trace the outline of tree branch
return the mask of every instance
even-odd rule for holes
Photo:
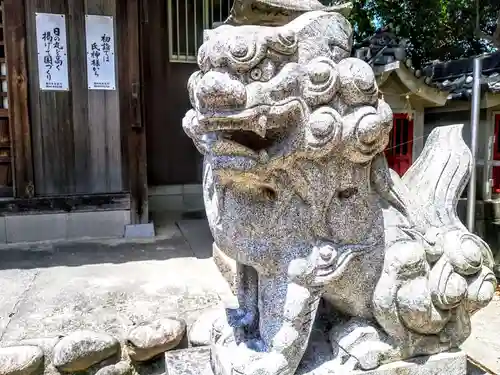
[[[491,35],[487,34],[480,29],[480,12],[479,5],[480,1],[476,0],[476,17],[475,34],[477,38],[486,40],[492,44],[495,48],[500,48],[500,9],[497,13],[496,26],[495,32]]]

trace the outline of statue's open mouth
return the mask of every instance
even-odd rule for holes
[[[302,116],[304,106],[300,100],[294,98],[272,105],[261,105],[239,111],[229,111],[217,113],[202,113],[198,112],[192,116],[190,133],[196,137],[200,143],[214,155],[219,156],[241,156],[255,159],[259,158],[273,147],[285,139],[292,129],[288,128],[292,122],[286,121],[286,117],[294,113]]]
[[[285,129],[281,128],[274,128],[266,131],[265,138],[253,131],[237,130],[228,130],[216,132],[215,133],[218,137],[219,142],[226,142],[229,147],[237,147],[241,146],[257,154],[262,151],[267,150],[282,139],[285,135]],[[219,148],[219,150],[214,149],[213,152],[218,153],[217,151],[225,151]]]

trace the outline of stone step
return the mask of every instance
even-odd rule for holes
[[[164,375],[214,375],[210,365],[210,347],[195,347],[191,348],[178,350],[167,352],[165,358],[165,371]],[[408,371],[404,373],[419,375],[440,373],[441,374],[444,368],[452,371],[457,369],[455,366],[465,357],[463,353],[456,353],[452,354],[443,354],[431,357],[430,362],[428,357],[426,358],[413,360],[414,365],[396,366],[392,365],[386,366],[382,366],[379,370],[365,372],[356,370],[355,375],[368,374],[396,374],[403,373],[397,371]],[[470,362],[467,365],[467,375],[487,375],[491,373],[480,369]],[[459,371],[462,370],[463,365],[459,365]]]

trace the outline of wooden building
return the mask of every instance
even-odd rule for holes
[[[123,236],[127,225],[151,222],[151,211],[200,209],[202,205],[201,192],[201,157],[181,128],[181,120],[189,106],[186,88],[187,79],[196,69],[196,52],[202,41],[203,30],[227,18],[233,0],[0,0],[0,84],[0,242],[9,242]],[[89,44],[101,22],[107,23],[107,45]],[[107,83],[96,82],[97,69],[104,69],[103,52],[107,53],[106,71]]]
[[[203,31],[226,19],[233,0],[0,0],[0,242],[6,242],[124,236],[126,225],[146,223],[158,212],[199,210],[203,207],[201,189],[201,157],[182,130],[181,119],[190,106],[186,88],[187,79],[197,69],[196,52],[202,41]],[[374,65],[381,90],[394,111],[394,128],[386,155],[392,167],[403,174],[422,150],[425,139],[433,127],[450,123],[466,123],[465,138],[470,117],[470,102],[467,95],[472,66],[470,62],[436,65],[417,71],[406,58],[404,42],[385,29],[355,47],[352,53]],[[490,83],[485,82],[478,167],[478,202],[493,202],[500,189],[500,148],[497,135],[500,130],[500,99],[495,81],[500,69],[497,56],[484,66]],[[46,68],[55,56],[45,57],[42,25],[58,16],[57,43],[61,42],[66,75],[62,83],[48,87]],[[92,54],[109,52],[109,46],[90,44],[100,26],[93,27],[95,20],[103,20],[108,28],[106,37],[112,48],[112,59],[107,61],[107,86],[96,81],[96,67]]]
[[[147,222],[148,212],[145,131],[141,109],[140,28],[139,0],[2,0],[1,4],[1,79],[8,83],[2,86],[3,105],[1,110],[0,171],[3,198],[0,202],[0,242],[15,242],[93,237],[108,237],[123,236],[125,226],[131,223]],[[112,48],[114,64],[110,65],[115,87],[108,90],[91,89],[87,74],[88,50],[86,43],[86,23],[88,15],[106,16],[111,25],[107,48]],[[60,76],[67,85],[42,86],[51,74]],[[45,15],[61,17],[54,25]]]

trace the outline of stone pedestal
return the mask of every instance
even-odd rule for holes
[[[307,372],[301,372],[300,375],[397,375],[401,374],[410,375],[442,375],[446,374],[455,375],[467,375],[467,360],[465,352],[455,352],[451,353],[441,353],[436,355],[414,358],[408,361],[399,361],[386,365],[384,365],[374,370],[369,371],[351,370],[347,372],[340,367],[337,370],[328,366],[328,364],[324,364],[315,370]]]
[[[459,352],[441,353],[436,355],[414,358],[408,361],[400,361],[389,364],[370,371],[346,370],[344,366],[333,366],[329,363],[318,364],[317,368],[309,371],[303,365],[297,372],[298,375],[398,375],[402,374],[409,375],[467,375],[467,359],[465,353],[458,351]],[[214,375],[210,364],[211,350],[209,347],[200,347],[173,351],[166,353],[166,359],[165,363],[166,367],[165,375]],[[320,353],[315,359],[319,362],[325,359]],[[313,358],[310,358],[305,361],[311,361]],[[345,366],[351,366],[348,362]]]

